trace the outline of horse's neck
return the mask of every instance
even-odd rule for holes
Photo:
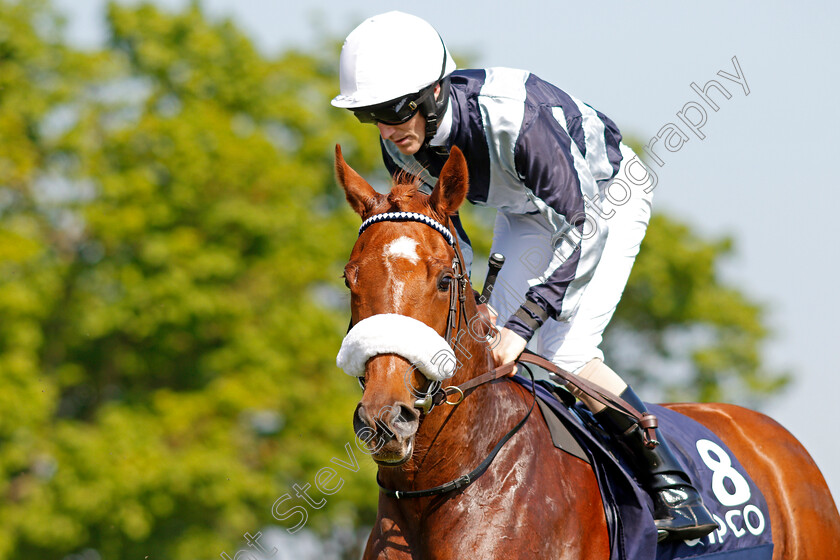
[[[595,536],[580,539],[581,520],[599,516],[601,500],[589,466],[564,452],[546,453],[542,461],[535,460],[538,437],[543,435],[542,444],[556,452],[547,436],[547,427],[531,420],[507,443],[504,452],[495,457],[484,478],[462,493],[445,494],[446,498],[431,501],[380,497],[378,526],[387,531],[378,533],[377,546],[389,547],[403,538],[412,552],[446,547],[467,556],[494,538],[493,523],[506,527],[514,536],[494,544],[502,553],[493,557],[520,557],[534,534],[544,535],[543,549],[562,551],[562,558],[607,558],[609,551],[606,528],[601,516],[590,522]],[[410,490],[429,489],[454,480],[476,469],[490,454],[493,447],[524,417],[532,403],[530,394],[517,384],[503,379],[478,387],[457,406],[440,405],[424,418],[415,437],[415,446],[411,459],[399,468],[380,468],[379,477],[386,487]],[[472,338],[464,347],[473,358],[464,362],[452,380],[452,385],[459,385],[494,368],[486,343]],[[529,489],[535,487],[544,489],[534,501]],[[454,527],[459,542],[451,542]],[[505,478],[505,473],[519,472],[516,476]]]

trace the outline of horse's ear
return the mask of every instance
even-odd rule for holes
[[[454,213],[463,202],[468,190],[468,169],[464,155],[457,146],[453,146],[448,159],[442,169],[437,183],[430,196],[429,202],[433,210],[444,216]]]
[[[344,190],[348,202],[351,206],[360,216],[364,217],[375,205],[378,194],[360,175],[347,164],[343,158],[340,146],[338,143],[335,149],[335,164],[337,180]]]

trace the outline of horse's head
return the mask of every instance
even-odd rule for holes
[[[380,464],[399,465],[411,456],[421,416],[415,401],[429,390],[431,384],[451,376],[455,365],[454,355],[444,339],[449,340],[465,309],[462,296],[468,296],[471,309],[474,304],[449,218],[463,202],[468,186],[466,161],[461,151],[454,147],[442,170],[437,184],[430,195],[423,194],[413,182],[396,181],[389,194],[379,194],[345,162],[337,145],[336,152],[336,172],[349,204],[365,220],[344,272],[346,283],[351,292],[352,328],[339,355],[339,364],[355,360],[355,368],[342,365],[347,372],[364,378],[364,393],[354,415],[354,427],[358,437],[367,442],[374,460]]]

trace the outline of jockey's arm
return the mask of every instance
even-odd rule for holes
[[[503,324],[499,342],[492,352],[498,364],[510,362],[518,357],[536,331],[549,318],[561,321],[569,320],[600,258],[606,236],[606,227],[589,210],[586,200],[598,197],[598,184],[572,139],[548,108],[540,108],[517,139],[514,162],[515,171],[522,180],[527,194],[545,220],[545,225],[552,232],[553,256],[548,267],[539,278],[541,282],[531,285],[524,297],[521,307]],[[580,242],[584,227],[591,227],[592,222],[596,225],[582,251]]]

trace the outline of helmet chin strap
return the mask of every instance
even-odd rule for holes
[[[425,134],[425,139],[422,148],[427,148],[437,132],[438,125],[446,111],[450,93],[450,76],[444,76],[445,72],[447,57],[447,49],[442,37],[439,36],[443,50],[443,57],[440,74],[437,82],[440,87],[439,96],[431,95],[424,99],[421,103],[420,109],[426,119]]]
[[[426,149],[437,132],[438,126],[442,119],[447,109],[450,92],[450,77],[447,76],[438,82],[440,89],[437,99],[433,94],[429,96],[421,102],[421,111],[426,119],[425,132],[425,139],[422,147]]]

